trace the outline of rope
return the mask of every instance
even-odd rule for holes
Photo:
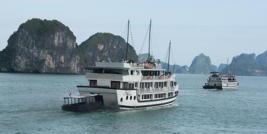
[[[145,42],[147,38],[149,30],[149,28],[148,28],[145,35],[144,39],[140,48],[138,52],[139,52],[140,55],[142,50],[143,50]]]
[[[133,35],[131,25],[130,25],[129,29],[131,38],[131,42],[133,47],[135,46],[134,43]]]

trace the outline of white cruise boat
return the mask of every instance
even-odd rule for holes
[[[78,89],[81,96],[89,96],[93,94],[96,94],[103,97],[100,100],[102,101],[105,107],[111,107],[123,109],[136,108],[149,107],[154,106],[167,105],[171,104],[175,101],[178,94],[178,86],[175,81],[175,75],[170,73],[166,73],[164,69],[160,69],[159,65],[150,63],[143,63],[139,64],[135,63],[111,63],[97,62],[95,67],[91,67],[87,68],[88,72],[87,71],[86,76],[89,82],[89,86],[77,86]]]
[[[220,72],[211,72],[211,74],[208,79],[204,86],[202,87],[205,89],[237,89],[237,88],[239,84],[239,83],[235,77],[235,75],[231,74],[227,74],[227,75],[219,73]]]
[[[64,97],[64,104],[62,107],[63,110],[72,111],[90,111],[101,108],[107,108],[130,109],[143,108],[147,107],[160,106],[170,105],[174,103],[178,94],[178,86],[175,80],[175,75],[169,72],[170,46],[169,47],[168,66],[168,70],[162,69],[158,63],[153,62],[150,53],[150,45],[151,21],[150,19],[149,32],[149,42],[148,57],[145,62],[141,63],[125,62],[132,60],[127,57],[128,51],[129,21],[128,22],[128,29],[127,40],[126,55],[125,57],[126,61],[122,62],[96,62],[94,66],[85,68],[86,70],[86,76],[89,84],[84,86],[77,86],[80,96],[74,96]]]
[[[149,32],[149,42],[148,57],[146,62],[141,63],[121,62],[96,62],[95,66],[86,68],[87,71],[86,76],[89,82],[89,86],[77,86],[78,89],[81,96],[89,96],[96,95],[98,96],[97,100],[106,107],[113,107],[121,109],[141,108],[146,107],[158,106],[167,105],[174,103],[178,94],[178,86],[175,80],[175,75],[164,69],[162,69],[158,63],[152,62],[150,55],[151,20],[150,19]],[[128,60],[127,52],[128,48],[127,44],[125,60]],[[129,25],[129,20],[128,25],[127,43],[128,45]],[[170,45],[169,47],[169,54],[170,52]],[[170,59],[170,53],[168,59]]]

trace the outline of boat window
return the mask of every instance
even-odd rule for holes
[[[170,85],[171,83],[171,87],[173,87],[174,83],[173,85],[173,81],[171,81]]]
[[[158,88],[158,84],[159,86],[158,82],[155,82],[155,88]]]
[[[155,93],[154,98],[165,98],[166,96],[166,94],[164,93],[160,93],[162,94],[156,94]]]
[[[134,100],[136,100],[136,96],[134,96]]]
[[[126,100],[128,100],[128,96],[126,96]]]
[[[130,96],[130,100],[132,100],[132,96]]]
[[[93,69],[89,69],[88,72],[93,73],[100,73],[115,74],[121,74],[126,73],[124,72],[128,70],[119,69],[105,68],[95,68]]]
[[[164,82],[164,87],[167,87],[167,82]]]
[[[138,83],[136,81],[135,83],[135,87],[137,88],[138,87]]]
[[[133,83],[129,83],[129,89],[134,89],[134,84]]]
[[[163,82],[159,82],[159,87],[162,88],[163,88]]]
[[[178,85],[177,84],[177,82],[174,82],[174,86]]]
[[[124,89],[128,89],[129,87],[129,83],[127,82],[123,82],[123,87]]]
[[[101,68],[95,68],[94,70],[93,68],[93,73],[103,73],[103,69]]]
[[[173,96],[173,92],[169,92],[168,95],[168,97],[172,97]]]
[[[92,87],[96,87],[97,85],[97,80],[90,80],[90,86]]]
[[[104,69],[104,73],[113,74],[122,74],[122,69]]]
[[[140,73],[140,71],[136,71],[137,75],[141,74]]]
[[[175,95],[177,96],[178,95],[178,91],[175,91]]]
[[[121,103],[123,100],[123,98],[121,98],[120,101]]]
[[[142,75],[145,76],[158,76],[158,71],[141,71]]]
[[[144,94],[146,95],[142,95],[142,99],[152,99],[152,94]]]
[[[120,89],[120,81],[111,81],[111,88],[118,89]]]
[[[140,84],[141,89],[142,88],[144,88],[144,83],[142,81]]]
[[[123,75],[128,75],[129,74],[128,70],[123,70],[123,74],[122,72]]]
[[[134,71],[133,70],[130,71],[131,73],[132,76],[134,73]]]
[[[146,82],[145,84],[145,88],[149,88],[149,83]]]

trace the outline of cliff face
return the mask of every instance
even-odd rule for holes
[[[126,43],[124,39],[122,37],[114,35],[110,33],[96,33],[88,39],[86,41],[82,42],[79,48],[80,55],[82,59],[81,64],[84,66],[95,65],[93,64],[97,61],[104,61],[121,62],[125,58],[126,50]],[[138,58],[134,49],[131,45],[129,45],[128,50],[128,60],[138,61]]]
[[[267,67],[267,51],[264,52],[256,57],[256,59],[257,63],[258,63]]]
[[[8,40],[8,44],[6,48],[0,53],[0,70],[8,72],[26,72],[49,73],[76,73],[80,71],[78,64],[80,59],[76,50],[77,46],[76,42],[76,38],[70,30],[70,29],[61,23],[55,20],[50,21],[48,20],[32,19],[20,25],[17,31],[12,34]]]
[[[267,75],[267,68],[263,65],[257,62],[256,59],[256,55],[254,54],[241,54],[241,55],[234,57],[230,65],[228,66],[223,69],[223,72],[227,73],[228,72],[233,73],[237,75]]]
[[[205,54],[201,54],[197,56],[193,59],[191,66],[190,64],[189,70],[191,73],[198,74],[207,74],[213,71],[216,71],[216,66],[211,64],[211,61],[209,57],[204,55]]]

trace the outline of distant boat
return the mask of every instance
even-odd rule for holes
[[[239,84],[239,83],[236,78],[235,75],[231,74],[224,74],[217,72],[211,72],[211,74],[208,79],[204,86],[202,87],[205,89],[237,89]]]

